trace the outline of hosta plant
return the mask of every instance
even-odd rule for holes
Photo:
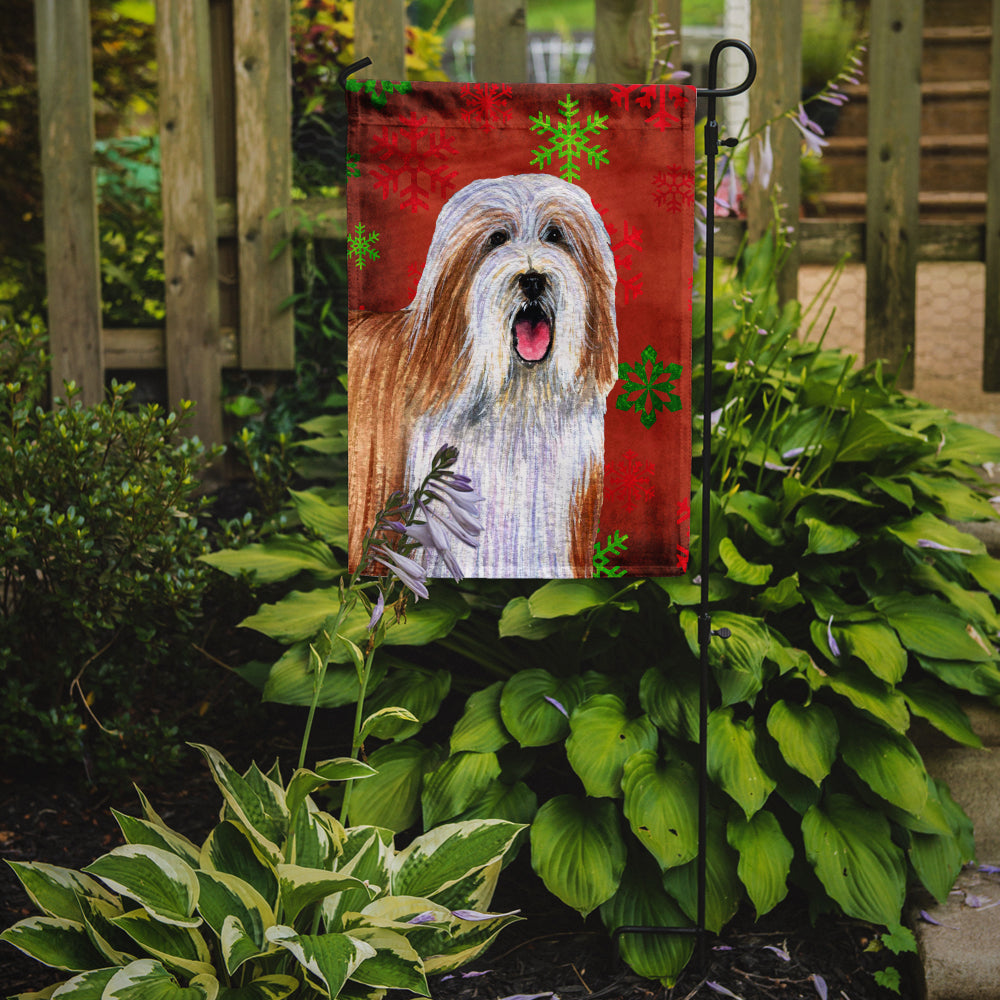
[[[516,915],[487,913],[501,864],[522,827],[500,820],[446,824],[397,850],[391,831],[373,826],[346,827],[317,807],[311,795],[329,782],[370,779],[374,769],[352,758],[339,758],[297,770],[285,784],[276,767],[265,773],[254,764],[241,775],[217,751],[201,745],[224,802],[220,820],[200,846],[168,827],[141,794],[142,819],[115,813],[126,841],[79,872],[43,863],[10,863],[40,913],[6,929],[0,938],[64,974],[64,982],[42,993],[22,995],[82,1000],[280,1000],[285,997],[378,998],[397,988],[428,997],[427,975],[453,969],[476,957]]]

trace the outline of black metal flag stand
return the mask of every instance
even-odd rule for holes
[[[708,778],[707,773],[707,724],[709,693],[709,648],[712,637],[728,638],[729,629],[712,630],[709,606],[711,432],[714,259],[715,181],[716,158],[722,145],[732,147],[739,141],[735,138],[720,139],[716,111],[716,99],[739,95],[749,89],[756,76],[756,58],[749,45],[741,40],[725,39],[715,45],[710,55],[708,71],[708,88],[697,89],[698,98],[707,98],[707,119],[704,131],[704,141],[707,166],[706,236],[705,241],[706,273],[704,332],[703,440],[701,481],[702,499],[699,627],[698,632],[700,654],[698,850],[697,867],[697,918],[695,927],[669,927],[638,925],[621,926],[612,933],[616,944],[623,934],[696,934],[699,967],[704,970],[706,966],[706,926]],[[742,84],[730,88],[717,88],[718,59],[726,48],[737,48],[745,54],[749,70]],[[372,63],[367,56],[340,71],[337,81],[344,90],[349,75]]]

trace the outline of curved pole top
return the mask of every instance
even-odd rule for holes
[[[747,43],[737,39],[723,39],[714,46],[710,55],[709,64],[709,88],[698,88],[697,95],[712,98],[735,96],[742,93],[749,89],[755,79],[757,70],[756,57],[751,47]],[[718,61],[721,54],[727,48],[736,48],[743,52],[747,60],[748,70],[745,80],[737,86],[728,88],[717,88]]]
[[[337,80],[338,85],[346,92],[346,82],[348,77],[367,66],[372,64],[372,60],[366,56],[361,59],[345,67],[338,73]]]

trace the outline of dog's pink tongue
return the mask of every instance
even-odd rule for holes
[[[537,361],[542,359],[548,350],[550,342],[551,334],[549,323],[543,319],[536,320],[526,319],[515,323],[516,344],[519,355],[526,361]]]

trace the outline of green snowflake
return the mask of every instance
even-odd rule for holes
[[[650,345],[642,352],[640,363],[634,366],[622,363],[618,365],[618,378],[624,382],[624,390],[616,399],[616,408],[625,411],[632,409],[639,414],[640,422],[648,429],[656,422],[658,412],[665,409],[673,413],[682,407],[682,400],[671,390],[676,388],[672,382],[682,374],[682,366],[675,363],[664,366],[662,362],[657,361],[657,351]],[[638,392],[639,396],[629,399],[630,393]],[[657,381],[662,376],[667,376],[661,381]],[[650,368],[647,375],[647,364]]]
[[[564,122],[553,123],[549,115],[540,113],[530,119],[532,132],[545,136],[550,136],[552,141],[549,145],[542,145],[532,150],[534,156],[530,163],[541,170],[552,164],[554,158],[565,161],[560,170],[560,177],[573,183],[580,177],[580,169],[575,161],[586,154],[588,163],[596,170],[608,162],[608,150],[594,143],[588,144],[588,137],[607,128],[608,115],[593,114],[588,116],[584,125],[574,120],[579,113],[577,101],[567,94],[566,99],[559,102]]]
[[[357,93],[362,93],[370,99],[371,104],[377,107],[383,107],[387,104],[389,96],[393,93],[407,93],[412,91],[412,81],[401,81],[395,82],[387,80],[380,81],[374,80],[357,80],[349,77],[345,84],[347,91]]]
[[[349,245],[348,258],[354,257],[356,265],[360,270],[371,260],[379,259],[379,251],[374,248],[374,244],[379,238],[379,234],[375,232],[369,234],[365,233],[365,224],[358,222],[354,233],[348,233],[347,240]]]
[[[609,556],[623,555],[627,548],[625,543],[629,535],[621,535],[617,529],[613,535],[608,534],[606,545],[602,547],[599,541],[594,542],[595,554],[593,560],[594,576],[623,577],[627,571],[623,567],[609,566]]]
[[[346,158],[346,177],[361,177],[361,167],[359,162],[360,154],[356,153],[347,153]]]

